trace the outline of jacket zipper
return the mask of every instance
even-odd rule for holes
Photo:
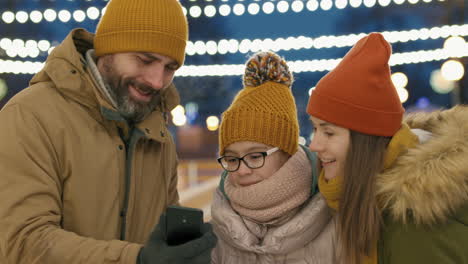
[[[125,187],[124,200],[123,207],[120,213],[121,221],[120,240],[125,241],[126,237],[127,215],[128,211],[129,197],[131,182],[132,163],[133,159],[133,154],[135,149],[136,143],[143,134],[142,132],[135,128],[131,128],[130,131],[130,136],[128,140],[124,140],[124,138],[122,138],[125,143],[126,148],[125,175]]]

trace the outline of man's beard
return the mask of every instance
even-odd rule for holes
[[[138,123],[144,120],[159,104],[161,100],[160,92],[153,89],[153,88],[138,82],[132,78],[123,78],[113,69],[111,65],[106,65],[106,76],[103,75],[104,82],[107,88],[116,102],[117,106],[117,110],[120,114],[123,117],[128,121],[134,123]],[[144,92],[149,92],[152,97],[149,102],[143,102],[134,100],[129,93],[129,86],[132,86]]]

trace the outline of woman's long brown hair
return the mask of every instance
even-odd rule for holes
[[[370,256],[376,245],[379,238],[379,234],[382,220],[375,196],[375,180],[376,176],[382,169],[386,148],[391,138],[387,137],[367,135],[350,130],[350,144],[347,155],[345,166],[342,196],[340,200],[338,219],[338,234],[341,242],[342,250],[342,259],[348,264],[361,264],[365,256]]]

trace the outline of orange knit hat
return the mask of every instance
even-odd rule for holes
[[[188,24],[181,5],[178,0],[111,0],[107,5],[106,10],[97,27],[94,42],[95,51],[97,56],[122,52],[145,52],[158,53],[172,58],[178,62],[179,66],[183,65],[185,57],[185,49],[188,38]]]
[[[222,121],[219,130],[219,154],[223,155],[226,147],[233,143],[240,141],[251,141],[258,142],[276,147],[291,155],[295,153],[298,148],[299,128],[295,101],[291,90],[291,86],[293,82],[293,76],[284,60],[276,54],[272,52],[260,52],[253,55],[247,62],[245,72],[243,79],[244,87],[237,95],[230,106],[222,115]]]
[[[391,46],[380,33],[372,33],[357,42],[354,46],[344,57],[337,67],[324,76],[318,83],[309,100],[307,108],[307,113],[315,117],[345,128],[366,134],[381,136],[393,136],[401,126],[404,109],[391,79],[391,73],[388,63],[391,53]]]

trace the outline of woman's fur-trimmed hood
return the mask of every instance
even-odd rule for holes
[[[408,116],[405,121],[412,129],[416,128],[431,132],[432,136],[428,141],[410,149],[396,160],[395,164],[377,177],[377,183],[376,192],[378,200],[383,210],[387,211],[395,220],[405,222],[411,220],[418,224],[429,225],[444,221],[468,202],[468,106],[457,106],[449,110],[413,114]]]

